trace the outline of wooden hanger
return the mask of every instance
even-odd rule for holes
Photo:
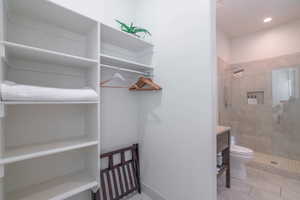
[[[152,79],[143,77],[140,77],[138,81],[129,88],[129,90],[134,91],[145,91],[160,90],[162,89],[159,85],[153,82]],[[150,86],[145,88],[144,88],[145,86]]]

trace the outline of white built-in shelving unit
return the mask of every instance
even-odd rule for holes
[[[153,49],[154,48],[153,44],[135,36],[124,32],[115,28],[109,26],[105,24],[101,23],[101,40],[100,61],[103,66],[110,66],[122,68],[136,71],[152,73],[153,69],[152,63]]]
[[[75,56],[63,53],[48,50],[29,46],[10,42],[4,41],[0,42],[5,48],[6,52],[6,56],[9,58],[16,58],[28,60],[33,60],[39,62],[50,63],[54,64],[67,66],[86,67],[93,67],[97,66],[98,62],[97,60],[87,58],[83,57]]]
[[[100,155],[100,138],[99,121],[100,103],[99,99],[94,101],[62,101],[58,102],[50,101],[15,101],[1,102],[0,151],[0,199],[7,200],[61,200],[91,189],[97,189],[99,185]],[[45,0],[0,0],[0,53],[1,57],[0,68],[0,81],[9,80],[17,83],[47,87],[78,89],[87,87],[92,88],[99,94],[100,70],[99,56],[100,52],[100,23]]]
[[[100,90],[99,86],[100,80],[101,65],[115,69],[121,68],[143,72],[152,73],[153,69],[152,65],[153,45],[146,41],[76,13],[46,0],[0,0],[0,82],[7,80],[21,84],[47,87],[77,89],[89,87],[95,90],[99,97],[96,101],[0,101],[0,199],[7,200],[63,200],[85,191],[98,189],[100,182],[99,178],[100,166]]]

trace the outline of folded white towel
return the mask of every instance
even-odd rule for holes
[[[92,89],[85,88],[83,89],[68,89],[56,88],[44,87],[28,85],[23,85],[8,81],[4,81],[1,85],[1,94],[2,100],[7,101],[93,101],[97,100],[98,96],[96,92]]]

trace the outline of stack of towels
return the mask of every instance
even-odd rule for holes
[[[44,87],[18,84],[14,82],[8,81],[4,81],[1,85],[1,96],[3,101],[95,101],[99,98],[95,90],[89,88],[77,89],[68,89],[58,88]]]

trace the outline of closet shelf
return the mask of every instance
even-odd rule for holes
[[[57,64],[65,66],[80,67],[97,67],[98,61],[92,59],[81,57],[71,55],[54,51],[47,50],[39,48],[24,45],[5,41],[0,42],[5,47],[6,53],[8,58],[9,57],[19,58],[32,60]]]
[[[2,101],[3,104],[8,105],[32,105],[36,104],[38,105],[47,104],[51,105],[58,104],[97,104],[100,102],[98,101]]]
[[[117,67],[134,70],[145,72],[148,72],[153,70],[153,68],[152,66],[139,63],[121,58],[108,55],[104,54],[102,54],[100,55],[101,59],[101,64]]]
[[[126,33],[115,28],[109,26],[105,24],[101,23],[101,40],[102,42],[112,44],[120,47],[127,50],[137,52],[151,48],[153,48],[153,44],[127,33]]]
[[[89,196],[91,189],[98,190],[100,183],[100,124],[100,99],[99,95],[100,71],[100,23],[48,0],[1,0],[0,7],[1,22],[0,27],[0,38],[0,49],[3,62],[0,62],[1,91],[0,104],[5,107],[2,119],[2,127],[0,131],[0,138],[7,138],[1,142],[0,166],[5,167],[0,186],[0,199],[11,200],[62,200],[71,198],[79,193],[87,192],[78,196]]]
[[[64,152],[74,150],[88,147],[98,145],[99,142],[97,140],[85,139],[81,139],[63,141],[59,142],[55,142],[41,145],[34,145],[8,150],[5,151],[0,161],[0,165],[12,163],[24,160],[41,157],[50,155]]]
[[[85,191],[92,189],[98,185],[97,181],[93,178],[86,172],[80,171],[80,172],[69,174],[69,175],[56,178],[37,185],[34,185],[24,190],[16,191],[9,193],[7,199],[12,200],[62,200],[68,198]]]

